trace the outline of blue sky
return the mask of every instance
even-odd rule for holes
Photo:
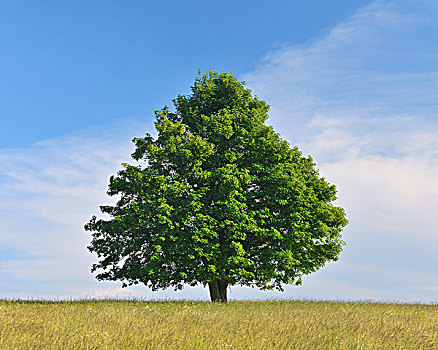
[[[345,247],[340,260],[305,278],[302,287],[287,287],[284,293],[258,291],[250,288],[232,287],[230,298],[290,298],[399,300],[432,302],[438,300],[438,227],[436,223],[438,199],[438,45],[433,35],[438,31],[438,5],[433,0],[367,1],[320,1],[272,1],[269,6],[262,2],[225,1],[219,6],[199,1],[169,1],[159,4],[106,2],[0,2],[0,118],[3,126],[0,130],[0,297],[47,297],[51,298],[101,296],[168,297],[206,299],[208,292],[201,288],[189,288],[177,293],[169,290],[153,293],[144,287],[120,288],[120,283],[96,282],[89,271],[91,263],[97,259],[85,250],[90,238],[82,227],[99,205],[113,201],[105,195],[108,177],[117,171],[132,151],[131,138],[153,131],[153,110],[168,104],[179,93],[188,93],[198,68],[232,72],[272,106],[269,122],[286,139],[314,158],[323,175],[339,189],[339,204],[346,208],[350,224],[344,232]]]
[[[178,93],[187,93],[198,68],[204,70],[212,68],[237,74],[251,70],[267,50],[278,45],[304,42],[321,35],[333,25],[355,11],[356,7],[366,1],[357,1],[354,7],[347,1],[338,1],[338,6],[329,6],[326,1],[271,1],[268,7],[264,1],[222,1],[219,6],[213,2],[199,1],[132,1],[125,3],[111,1],[37,1],[0,1],[0,46],[2,50],[0,57],[0,103],[2,107],[0,118],[8,120],[8,126],[0,131],[0,147],[26,146],[39,140],[54,137],[89,126],[105,125],[123,118],[145,119],[151,117],[153,110],[169,103]]]

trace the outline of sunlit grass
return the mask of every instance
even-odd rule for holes
[[[438,349],[438,305],[365,303],[356,302],[276,301],[233,301],[226,304],[214,304],[207,302],[182,302],[88,301],[46,302],[14,301],[0,301],[0,349],[186,349],[363,349]]]

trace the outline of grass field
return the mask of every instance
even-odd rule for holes
[[[72,301],[64,302],[0,301],[0,350],[47,349],[315,349],[319,350],[332,349],[438,349],[438,305],[323,302],[305,301],[233,301],[226,304],[203,302]]]

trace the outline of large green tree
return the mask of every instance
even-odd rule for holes
[[[181,289],[185,285],[208,285],[211,301],[227,301],[227,287],[238,284],[256,286],[264,290],[276,288],[282,290],[282,284],[301,284],[302,276],[318,270],[327,262],[337,260],[342,248],[341,230],[347,223],[343,209],[332,204],[336,197],[336,188],[320,176],[311,157],[303,157],[297,147],[292,148],[271,127],[264,124],[268,117],[269,106],[257,97],[231,74],[210,71],[203,75],[199,74],[188,96],[179,96],[173,101],[175,108],[173,112],[166,107],[156,112],[157,138],[147,135],[134,139],[135,151],[131,156],[137,161],[146,161],[143,165],[122,164],[124,169],[110,179],[108,194],[120,196],[116,205],[100,206],[101,211],[109,215],[111,219],[97,219],[94,215],[84,228],[93,232],[89,250],[96,253],[100,261],[92,266],[93,272],[99,269],[98,280],[121,280],[124,286],[143,283],[153,290],[170,287]]]

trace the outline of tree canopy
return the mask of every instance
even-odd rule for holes
[[[271,126],[265,125],[270,107],[256,96],[232,75],[211,70],[197,77],[188,96],[179,95],[174,101],[174,111],[166,107],[155,112],[157,138],[147,133],[144,137],[134,138],[135,150],[131,157],[140,163],[133,165],[124,163],[122,170],[110,178],[108,194],[119,198],[116,204],[100,206],[102,213],[108,214],[110,219],[98,219],[95,215],[84,227],[92,232],[92,240],[88,249],[97,254],[99,261],[92,266],[92,272],[99,270],[97,280],[121,280],[124,286],[141,283],[154,290],[170,287],[181,290],[184,285],[209,285],[211,301],[227,301],[227,286],[236,285],[256,286],[262,289],[282,289],[283,284],[301,284],[302,276],[318,270],[328,262],[337,260],[344,243],[341,238],[341,230],[347,223],[344,210],[332,204],[336,197],[336,188],[321,177],[311,157],[304,157],[297,147],[291,147]]]

